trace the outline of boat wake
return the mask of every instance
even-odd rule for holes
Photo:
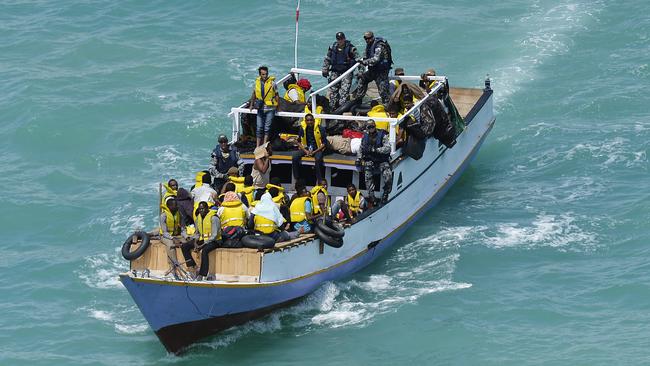
[[[556,5],[550,8],[545,8],[538,3],[532,3],[529,11],[518,18],[508,19],[509,23],[517,23],[525,25],[521,31],[522,37],[516,40],[515,50],[520,51],[510,65],[496,68],[492,76],[494,85],[499,85],[495,90],[495,113],[500,113],[515,106],[509,102],[510,96],[519,91],[524,83],[534,80],[537,76],[537,68],[549,58],[565,54],[571,49],[573,33],[589,30],[586,25],[587,21],[594,18],[604,6],[600,0],[581,4],[572,3]],[[533,27],[527,30],[528,25]]]
[[[321,287],[294,306],[277,311],[262,319],[250,322],[223,332],[205,342],[197,343],[194,347],[222,348],[252,334],[261,334],[274,333],[282,330],[289,331],[298,336],[343,327],[366,327],[382,315],[395,312],[403,305],[415,303],[424,296],[435,293],[470,288],[472,284],[453,281],[452,277],[460,256],[456,251],[461,241],[470,230],[445,230],[433,235],[402,246],[382,264],[384,274],[358,275],[347,281],[324,283]]]

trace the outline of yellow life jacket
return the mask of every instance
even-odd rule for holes
[[[207,215],[204,217],[197,215],[195,222],[196,230],[198,231],[200,239],[205,241],[210,239],[212,228],[211,220],[213,216],[215,216],[217,211],[213,210],[209,210]],[[222,239],[220,235],[216,239],[218,240]]]
[[[313,187],[311,191],[313,207],[313,214],[317,214],[321,213],[320,205],[318,203],[318,194],[319,192],[323,192],[326,198],[326,202],[327,212],[326,214],[331,214],[331,208],[330,199],[329,195],[327,191],[324,187],[320,185],[317,185]]]
[[[305,93],[301,87],[296,84],[289,84],[287,87],[287,91],[284,96],[284,99],[289,102],[295,102],[290,98],[289,93],[289,91],[294,90],[298,93],[298,100],[294,101],[297,102],[305,103],[306,99],[305,97]]]
[[[273,202],[274,202],[279,205],[283,205],[286,201],[286,197],[284,187],[268,183],[266,186],[267,191],[271,188],[277,188],[279,192],[279,194],[278,195],[272,198]]]
[[[253,195],[254,187],[252,186],[244,186],[241,192],[245,195],[250,206],[252,204],[253,200]]]
[[[244,177],[229,177],[228,180],[234,184],[235,184],[235,192],[238,193],[242,192],[244,188]]]
[[[263,99],[264,104],[267,106],[274,107],[277,105],[275,97],[275,93],[274,84],[275,77],[269,76],[263,85],[264,89],[264,98],[262,98],[262,89],[261,78],[257,77],[255,84],[255,95],[256,99],[261,100]]]
[[[367,114],[369,117],[382,118],[390,118],[388,114],[385,110],[385,107],[381,104],[373,107]],[[390,122],[386,121],[375,121],[376,128],[389,132],[390,130]],[[395,127],[396,135],[399,135],[399,128],[398,126]],[[401,114],[396,118],[401,118]]]
[[[352,213],[356,214],[360,211],[361,195],[361,194],[358,190],[354,198],[348,194],[347,197],[347,203],[349,207],[350,211],[352,211]]]
[[[321,148],[322,142],[320,127],[320,119],[318,119],[314,124],[313,129],[314,133],[314,137],[316,141],[317,148]],[[303,118],[301,122],[302,133],[301,142],[305,147],[307,144],[307,136],[306,138],[307,131],[306,133],[307,125]]]
[[[307,216],[305,210],[305,203],[308,199],[311,203],[311,197],[300,197],[295,199],[294,199],[290,206],[290,219],[292,223],[301,222],[307,219]]]
[[[166,202],[167,198],[170,197],[176,197],[177,195],[177,191],[172,189],[167,183],[163,183],[163,185],[165,189],[165,193],[164,193],[162,198],[162,202]]]
[[[181,234],[181,220],[179,211],[177,210],[175,214],[172,214],[168,207],[165,204],[161,205],[162,212],[165,213],[167,229],[171,236],[176,236]],[[163,232],[162,227],[160,227],[159,232],[162,236]]]
[[[254,230],[258,231],[264,234],[270,234],[276,231],[279,231],[277,224],[273,221],[259,215],[254,215]]]
[[[195,177],[195,184],[194,188],[197,188],[202,186],[203,184],[202,179],[203,177],[206,173],[202,171],[201,171],[197,173]]]
[[[222,205],[223,209],[220,218],[220,223],[222,229],[228,226],[239,226],[243,227],[245,222],[246,215],[246,211],[242,202],[240,201],[231,201],[229,202],[224,202]]]
[[[256,200],[248,202],[250,203],[250,207],[255,207],[257,203],[258,204],[261,201],[259,200]]]
[[[316,112],[316,114],[322,114],[323,110],[323,107],[317,105]],[[310,108],[308,103],[305,107],[304,112],[305,113],[312,113]],[[316,118],[315,116],[315,126],[319,126],[321,122],[321,118]],[[302,125],[304,121],[304,118],[300,120],[301,124]]]

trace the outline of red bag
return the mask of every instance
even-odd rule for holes
[[[342,136],[345,138],[363,138],[363,133],[361,132],[350,129],[344,129],[342,133]]]

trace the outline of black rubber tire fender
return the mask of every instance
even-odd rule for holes
[[[342,247],[343,243],[343,242],[342,238],[336,238],[328,235],[322,232],[319,226],[315,226],[315,233],[318,237],[322,241],[329,246],[336,248],[338,248]]]
[[[240,241],[241,245],[246,248],[259,249],[266,249],[273,248],[275,244],[275,240],[271,237],[267,235],[245,235]]]
[[[150,244],[150,237],[146,232],[142,231],[137,231],[128,237],[124,243],[121,249],[122,256],[127,260],[131,261],[136,259],[143,255],[148,248]],[[135,236],[142,241],[141,245],[135,251],[131,252],[130,248],[132,244],[132,237]]]
[[[320,220],[315,224],[320,230],[323,233],[334,238],[343,238],[345,234],[345,231],[343,227],[331,221],[325,221]]]

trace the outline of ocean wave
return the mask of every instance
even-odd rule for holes
[[[504,223],[496,225],[495,230],[486,230],[481,233],[483,237],[482,242],[486,246],[499,249],[515,247],[530,249],[544,247],[550,247],[562,250],[573,250],[590,251],[595,249],[597,245],[597,235],[578,226],[576,217],[568,213],[560,215],[539,214],[529,225],[525,226],[518,223]]]
[[[509,101],[511,95],[519,91],[522,85],[536,79],[538,66],[544,64],[547,59],[565,54],[569,51],[573,43],[572,39],[573,33],[589,30],[586,24],[588,20],[596,19],[597,14],[602,11],[603,5],[602,1],[595,1],[583,4],[562,4],[546,9],[536,3],[531,5],[530,12],[518,19],[518,23],[524,26],[523,37],[518,40],[518,50],[521,55],[514,57],[511,64],[497,68],[491,75],[495,89],[495,111],[499,113],[513,106]],[[531,30],[525,31],[530,26]]]
[[[148,324],[141,321],[141,317],[137,309],[130,305],[118,304],[105,304],[113,309],[110,310],[100,309],[100,304],[93,304],[93,305],[81,308],[80,311],[85,313],[90,317],[114,328],[115,332],[122,334],[143,334],[147,332],[149,328]]]
[[[81,269],[75,272],[83,282],[89,287],[97,289],[113,289],[124,288],[118,278],[117,274],[128,270],[128,263],[122,259],[119,254],[120,248],[116,248],[113,254],[103,253],[87,257],[84,264]]]
[[[603,139],[602,141],[587,143],[579,143],[568,150],[565,154],[567,160],[584,160],[585,155],[599,161],[602,169],[609,169],[613,165],[622,165],[628,168],[641,167],[645,167],[648,161],[645,150],[634,151],[639,147],[631,143],[629,139],[622,137],[615,137],[610,139]]]

